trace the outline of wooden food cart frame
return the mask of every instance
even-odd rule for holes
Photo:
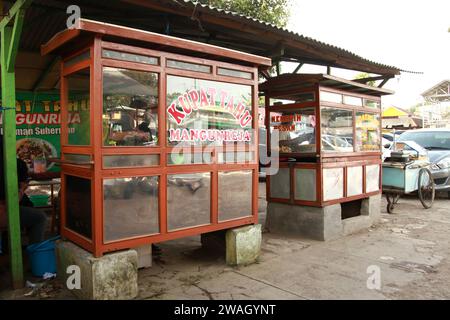
[[[296,162],[283,161],[278,164],[280,168],[289,169],[289,183],[290,189],[288,198],[271,197],[271,177],[267,176],[266,191],[268,201],[289,204],[318,207],[324,207],[330,205],[367,198],[381,193],[381,183],[382,179],[381,170],[381,128],[381,95],[393,93],[390,90],[369,86],[329,75],[321,74],[294,74],[290,75],[283,75],[269,80],[259,87],[265,94],[265,104],[266,108],[265,123],[266,128],[270,128],[270,113],[284,111],[291,109],[298,110],[309,108],[314,108],[316,120],[315,135],[316,147],[315,152],[307,153],[287,153],[279,152],[279,158],[297,158]],[[353,152],[325,152],[322,148],[321,107],[329,107],[352,112]],[[356,112],[362,112],[379,116],[380,149],[375,151],[356,151]],[[316,173],[315,186],[316,201],[297,200],[296,196],[295,169],[313,169]],[[329,200],[324,199],[324,169],[343,168],[343,196],[337,199]],[[347,187],[350,183],[347,170],[352,167],[362,167],[362,193],[355,195],[347,195]],[[379,169],[379,188],[375,191],[368,191],[366,183],[366,167],[377,165]],[[320,98],[324,92],[341,95],[341,99],[348,97],[361,99],[361,105],[357,106],[344,103],[344,100],[337,102],[324,101]],[[295,102],[297,95],[312,94],[314,97],[313,101],[297,102],[278,105],[271,104],[271,99],[291,100]],[[270,130],[267,129],[267,150],[271,150]],[[376,108],[364,106],[366,99],[376,104]],[[322,83],[331,83],[346,89],[338,89]]]
[[[271,65],[270,59],[253,55],[178,38],[88,20],[80,19],[76,28],[64,31],[54,36],[41,50],[43,54],[55,52],[62,56],[61,67],[61,157],[60,164],[62,169],[61,228],[62,236],[74,242],[98,257],[105,253],[219,230],[258,223],[258,138],[255,134],[252,141],[248,146],[241,146],[238,150],[253,153],[252,162],[230,164],[217,162],[217,148],[212,149],[211,154],[212,164],[178,165],[167,164],[167,158],[174,148],[167,144],[166,109],[167,76],[171,75],[250,86],[252,99],[252,128],[258,133],[258,67],[267,67]],[[118,147],[102,146],[103,67],[110,67],[158,73],[158,146],[122,146]],[[111,242],[104,242],[103,179],[110,178],[147,177],[159,177],[158,206],[159,233],[123,239]],[[210,173],[211,177],[210,212],[210,224],[169,231],[167,224],[167,178],[169,174]],[[90,146],[76,146],[68,144],[68,76],[78,71],[90,69]],[[220,222],[218,210],[218,188],[219,172],[230,171],[252,170],[252,210],[247,217]],[[91,180],[91,212],[92,240],[66,227],[66,179],[68,175]],[[159,155],[159,164],[154,166],[129,168],[104,168],[103,157],[107,155]],[[147,56],[159,60],[156,65],[106,58],[101,54],[104,49]],[[210,67],[210,73],[205,73],[172,68],[167,65],[168,59]],[[247,79],[218,74],[219,68],[244,72],[251,76]],[[65,154],[73,154],[91,156],[91,161],[80,162],[65,160]],[[205,147],[200,146],[192,149],[194,153],[204,151]],[[79,59],[84,53],[89,53],[85,59]]]

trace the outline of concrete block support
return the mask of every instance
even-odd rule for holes
[[[379,221],[381,217],[380,207],[381,195],[376,195],[362,200],[360,215],[355,217],[342,220],[342,210],[340,204],[331,205],[322,208],[278,203],[268,203],[266,223],[266,228],[269,232],[303,236],[317,240],[326,241],[336,239],[342,236],[354,233],[368,228]]]
[[[146,245],[134,248],[136,251],[138,255],[138,269],[145,268],[150,268],[152,265],[152,246],[150,245]]]
[[[266,221],[266,229],[273,233],[282,233],[292,235],[301,235],[313,239],[325,241],[339,238],[342,234],[342,230],[341,209],[340,204],[333,205],[321,208],[316,207],[292,205],[279,203],[269,203]]]
[[[79,266],[81,289],[70,288],[75,295],[80,299],[101,300],[117,300],[132,299],[136,297],[138,293],[138,256],[136,250],[129,250],[117,252],[105,255],[100,258],[94,258],[90,253],[70,242],[66,241],[59,241],[56,245],[56,253],[57,259],[58,275],[64,284],[72,284],[76,283],[76,279],[72,278],[76,275],[72,268],[71,273],[67,273],[69,266]],[[68,282],[68,277],[71,277]]]
[[[240,265],[247,265],[256,262],[260,254],[261,249],[262,233],[261,225],[251,225],[232,229],[203,234],[201,236],[202,245],[205,249],[212,250],[218,250],[224,252],[226,257],[226,263],[233,266]]]
[[[261,252],[262,232],[261,225],[257,225],[247,226],[235,229],[231,229],[226,232],[226,261],[228,265],[247,265],[256,262]]]

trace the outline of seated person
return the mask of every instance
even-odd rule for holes
[[[46,228],[47,219],[45,214],[39,210],[31,207],[25,206],[21,203],[19,207],[20,223],[21,227],[24,227],[27,231],[29,240],[29,244],[31,244],[43,241]],[[3,228],[7,226],[7,213],[5,201],[5,187],[4,174],[3,151],[3,136],[0,134],[0,227]],[[28,170],[26,165],[23,160],[17,159],[19,194],[19,201],[25,200],[24,199],[25,192],[28,186]]]

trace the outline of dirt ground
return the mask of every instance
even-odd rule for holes
[[[200,237],[191,237],[159,244],[163,252],[153,261],[153,267],[139,272],[139,299],[450,299],[450,210],[450,200],[443,198],[437,199],[432,209],[424,210],[417,198],[400,199],[393,215],[386,214],[386,201],[382,201],[382,221],[371,229],[333,241],[323,242],[264,233],[260,260],[253,265],[236,268],[226,266],[223,253],[217,252],[207,252],[201,248]],[[72,294],[54,284],[54,291],[43,297],[23,297],[30,289],[0,292],[0,299],[11,298],[19,299],[38,298],[73,299]],[[367,283],[373,269],[380,270],[380,289],[368,289]],[[261,183],[260,220],[264,224],[265,214],[264,188]]]

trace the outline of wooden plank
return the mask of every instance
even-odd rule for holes
[[[41,55],[45,55],[50,53],[57,49],[59,47],[69,42],[80,35],[80,30],[78,29],[68,29],[70,30],[65,30],[58,33],[54,36],[45,44],[41,46]]]
[[[21,232],[19,214],[18,180],[17,175],[16,146],[16,111],[14,107],[3,111],[4,166],[6,199],[8,215],[8,224],[11,259],[11,267],[13,287],[17,289],[23,287],[23,268],[22,259]],[[5,68],[1,68],[2,105],[7,108],[15,106],[16,100],[15,78],[14,67],[12,72]],[[5,26],[1,31],[1,65],[6,67],[13,31],[11,26]]]

